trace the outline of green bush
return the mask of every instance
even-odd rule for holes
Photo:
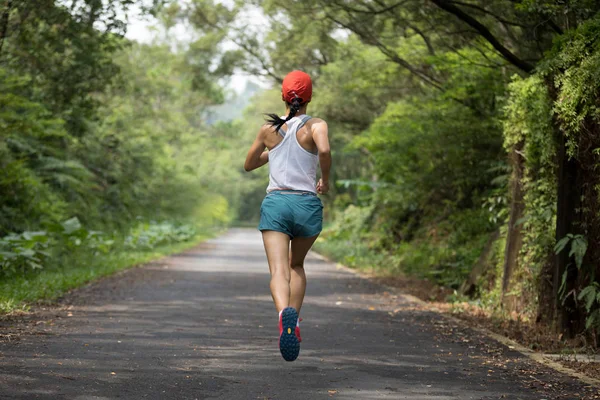
[[[45,259],[51,256],[47,250],[50,243],[50,238],[47,232],[39,231],[41,232],[24,232],[20,234],[10,234],[0,238],[0,276],[14,274],[18,272],[24,273],[30,270],[42,269]]]
[[[143,223],[132,229],[125,239],[124,243],[126,248],[141,250],[145,249],[150,250],[162,245],[189,241],[197,235],[197,231],[195,227],[191,225],[179,225],[168,222],[158,223],[154,222]]]

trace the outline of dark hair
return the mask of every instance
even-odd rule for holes
[[[277,132],[283,125],[294,117],[298,112],[303,104],[301,98],[297,97],[292,100],[292,103],[287,103],[290,109],[288,116],[284,119],[280,118],[277,114],[271,113],[273,114],[266,114],[267,118],[266,119],[267,123],[274,127]]]

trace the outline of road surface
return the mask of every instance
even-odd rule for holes
[[[268,292],[269,274],[259,232],[251,229],[235,229],[190,251],[103,280],[68,295],[59,307],[40,312],[20,322],[2,322],[4,331],[24,331],[12,339],[0,342],[0,399],[59,399],[82,400],[137,399],[283,399],[287,400],[306,399],[420,399],[424,400],[469,399],[562,399],[593,398],[594,390],[574,380],[542,367],[497,343],[452,323],[398,294],[388,293],[386,289],[309,254],[306,265],[309,285],[302,315],[302,344],[299,359],[292,363],[283,361],[277,347],[277,315]]]

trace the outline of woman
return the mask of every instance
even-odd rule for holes
[[[284,78],[282,85],[282,99],[286,105],[286,115],[282,117],[269,113],[267,122],[260,130],[248,153],[244,167],[247,172],[269,163],[270,180],[266,196],[262,203],[259,229],[262,233],[263,240],[271,275],[270,288],[275,305],[279,313],[280,350],[284,360],[293,361],[298,357],[300,340],[299,315],[306,289],[306,278],[304,270],[304,258],[322,230],[322,203],[316,194],[326,194],[329,189],[329,176],[331,161],[327,124],[323,120],[305,115],[312,96],[312,81],[306,73],[294,70]],[[321,166],[321,179],[316,183],[317,163]]]

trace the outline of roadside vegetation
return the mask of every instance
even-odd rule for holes
[[[141,224],[133,229],[127,236],[114,236],[109,238],[98,232],[89,232],[79,225],[76,219],[72,219],[62,224],[65,228],[51,234],[44,232],[25,232],[20,235],[10,235],[2,239],[0,243],[3,247],[2,258],[3,275],[0,281],[0,313],[27,311],[31,303],[52,301],[69,290],[124,269],[156,259],[168,254],[180,252],[211,236],[214,231],[206,231],[201,235],[194,226],[189,225],[175,226],[169,223],[158,224],[154,223]]]
[[[131,43],[122,37],[125,26],[113,12],[123,4],[116,2],[71,2],[43,2],[13,1],[1,3],[0,22],[0,313],[20,309],[37,300],[55,298],[67,290],[104,275],[191,246],[227,225],[235,217],[233,188],[241,175],[238,170],[226,167],[228,150],[221,140],[219,126],[208,126],[204,121],[209,107],[222,101],[224,93],[201,63],[210,63],[211,53],[193,54],[172,51],[168,43],[157,40],[152,44]]]

